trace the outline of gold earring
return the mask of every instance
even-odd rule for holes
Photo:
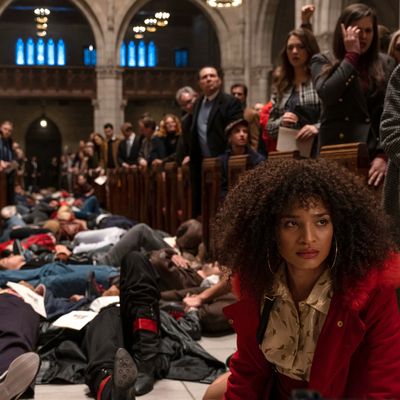
[[[270,263],[269,254],[269,250],[267,253],[267,262],[268,268],[272,275],[274,275],[274,272],[271,267]]]
[[[337,258],[338,252],[338,247],[336,238],[334,238],[335,242],[335,252],[333,262],[329,268],[331,269],[329,270],[333,270],[335,266]]]

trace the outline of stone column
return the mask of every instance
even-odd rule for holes
[[[245,72],[244,68],[240,67],[225,67],[224,69],[223,67],[224,77],[224,90],[228,93],[230,93],[230,87],[235,83],[241,83],[245,82],[244,79],[244,72]]]
[[[269,76],[273,69],[273,65],[271,63],[270,65],[258,66],[252,67],[251,70],[249,90],[249,95],[248,104],[251,105],[255,104],[257,102],[261,102],[265,103],[269,100],[270,96],[270,87]]]
[[[97,100],[93,103],[94,107],[95,130],[99,132],[103,132],[103,125],[108,122],[113,124],[117,133],[120,126],[123,122],[124,114],[124,107],[122,81],[122,69],[114,66],[99,66],[96,68],[97,76]]]

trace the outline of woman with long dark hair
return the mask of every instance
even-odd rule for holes
[[[321,54],[314,56],[311,61],[311,71],[315,87],[321,99],[323,108],[321,119],[320,134],[320,146],[358,142],[365,142],[368,146],[370,160],[369,179],[368,184],[377,186],[382,183],[386,172],[386,157],[379,143],[379,125],[382,112],[386,85],[389,75],[394,66],[394,61],[389,57],[379,53],[379,43],[377,17],[373,8],[357,2],[345,8],[338,20],[334,31],[333,48],[334,62],[329,61],[327,57]]]
[[[307,140],[311,138],[315,138],[318,134],[319,128],[318,124],[320,115],[320,101],[313,85],[309,64],[311,57],[319,52],[319,48],[316,40],[312,32],[307,29],[297,29],[290,32],[287,37],[286,43],[281,53],[281,61],[274,73],[273,94],[272,98],[273,104],[267,124],[267,133],[273,138],[277,138],[280,125],[298,129],[297,140]]]

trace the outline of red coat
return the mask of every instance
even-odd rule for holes
[[[395,256],[386,262],[382,269],[373,269],[365,279],[352,285],[352,289],[343,296],[333,295],[329,311],[317,343],[310,375],[309,388],[318,391],[323,397],[340,399],[344,398],[365,399],[400,399],[400,317],[395,288],[400,286],[400,256]],[[231,373],[225,400],[243,400],[268,399],[272,381],[272,368],[259,348],[256,338],[256,333],[260,317],[260,305],[255,299],[243,298],[237,303],[225,308],[225,314],[230,318],[237,333],[237,351],[230,360]]]

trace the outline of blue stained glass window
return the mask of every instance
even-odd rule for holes
[[[136,65],[136,60],[135,43],[132,41],[130,41],[128,45],[128,67],[135,67]]]
[[[157,64],[157,54],[156,47],[153,41],[151,41],[148,45],[148,64],[147,62],[148,67],[155,67]]]
[[[189,53],[188,49],[176,49],[175,52],[175,66],[178,67],[188,67],[189,65]]]
[[[24,65],[25,63],[24,44],[23,40],[20,37],[17,41],[16,46],[16,64],[19,65]]]
[[[92,66],[96,65],[96,50],[93,46],[89,46],[89,47],[84,48],[83,55],[83,61],[85,66]]]
[[[66,64],[66,54],[64,41],[61,39],[59,39],[57,45],[57,64],[58,66],[62,66]]]
[[[26,51],[26,64],[29,65],[34,65],[35,63],[35,44],[32,38],[30,38],[27,40]]]
[[[89,48],[84,48],[84,65],[87,66],[92,65],[90,64],[91,62],[91,56]]]
[[[92,66],[96,65],[97,59],[97,54],[96,49],[93,49],[91,52],[91,65],[94,65]]]
[[[146,46],[144,42],[144,41],[141,40],[139,43],[138,48],[138,66],[141,67],[145,67],[146,65]]]
[[[36,41],[31,38],[27,38],[26,44],[22,38],[16,40],[16,48],[15,59],[17,65],[47,65],[51,66],[58,65],[66,65],[66,58],[65,45],[62,39],[58,40],[56,49],[55,41],[51,38],[46,41],[42,38],[38,38]],[[96,62],[96,51],[94,50],[91,54],[91,62],[94,66]]]
[[[126,65],[126,46],[125,42],[123,42],[121,43],[120,52],[120,65],[121,67],[125,67]]]
[[[47,64],[50,66],[54,66],[55,64],[55,46],[54,41],[53,39],[49,39],[47,42]]]
[[[41,38],[39,39],[38,40],[36,46],[36,64],[39,65],[45,65],[45,44],[43,39]]]

